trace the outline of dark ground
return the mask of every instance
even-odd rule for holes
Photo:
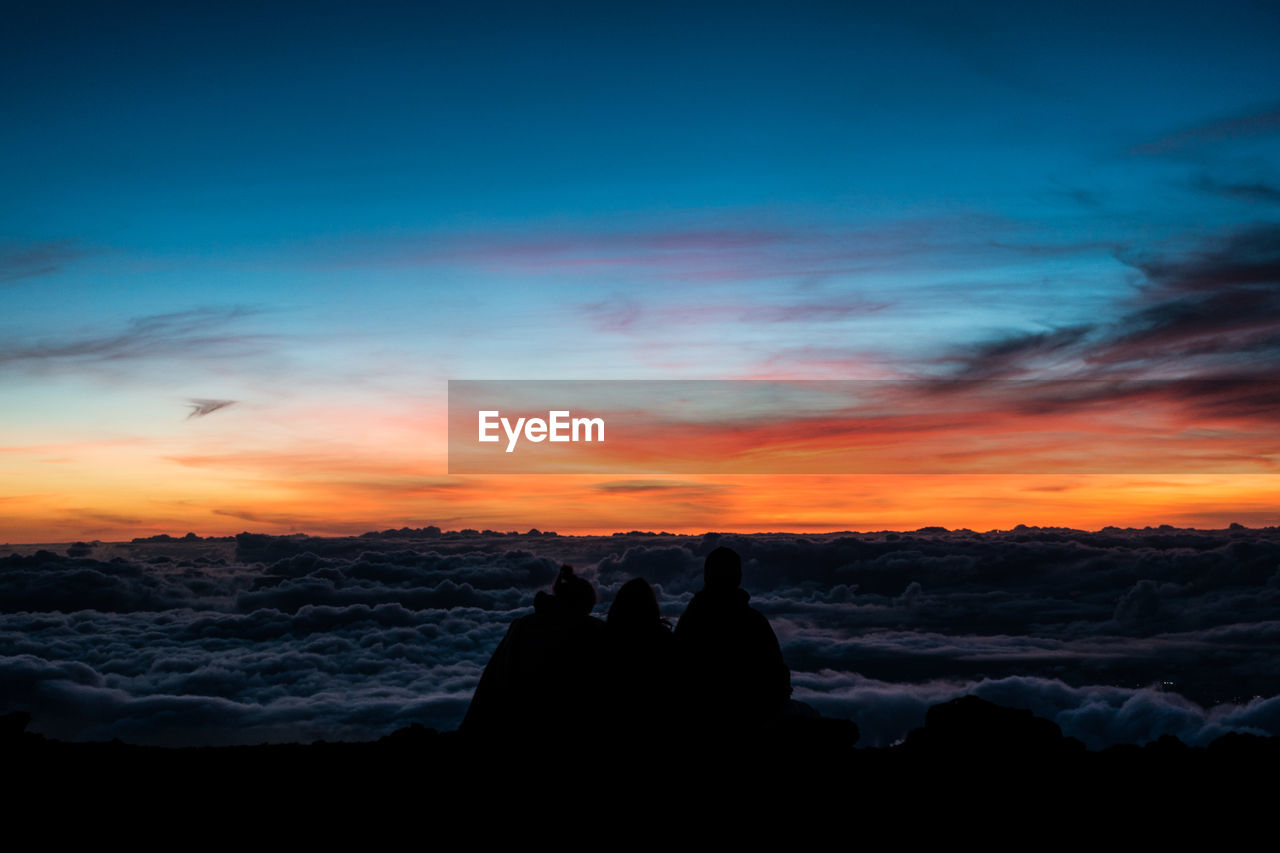
[[[416,808],[475,818],[583,810],[582,819],[609,820],[610,809],[707,814],[721,808],[737,810],[735,820],[834,818],[838,809],[859,820],[907,819],[922,812],[964,814],[975,820],[1019,822],[1031,814],[1072,822],[1112,819],[1179,822],[1211,816],[1205,808],[1239,808],[1275,792],[1271,777],[1280,759],[1280,739],[1229,733],[1206,747],[1190,748],[1171,736],[1148,744],[1089,751],[1050,721],[969,696],[932,707],[923,726],[892,748],[855,749],[856,727],[846,721],[825,719],[713,740],[689,738],[677,742],[588,745],[572,750],[531,743],[501,748],[415,725],[374,742],[292,744],[174,749],[107,743],[64,743],[23,731],[23,714],[3,717],[6,777],[16,785],[8,803],[40,810],[53,806],[146,809],[162,822],[177,821],[184,810],[227,804],[276,816],[300,808],[317,817],[332,809],[331,819],[369,809],[404,816]]]

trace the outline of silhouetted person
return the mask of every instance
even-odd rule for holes
[[[538,592],[534,601],[534,612],[514,621],[485,668],[460,729],[467,734],[494,741],[521,739],[536,747],[535,741],[558,742],[562,736],[598,719],[603,632],[604,624],[589,614],[597,599],[593,586],[563,565],[550,593]]]
[[[608,612],[606,627],[607,649],[606,672],[606,722],[634,739],[658,739],[669,729],[671,711],[678,696],[678,674],[675,669],[674,638],[669,625],[662,619],[654,590],[644,578],[633,578],[620,588]]]
[[[791,693],[789,670],[783,659],[778,640],[766,617],[748,604],[749,594],[740,587],[742,578],[741,557],[729,547],[718,547],[707,555],[704,565],[704,588],[694,595],[674,632],[685,678],[685,691],[701,724],[725,730],[762,725],[781,715]]]

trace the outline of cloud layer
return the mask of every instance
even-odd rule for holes
[[[793,672],[796,697],[830,714],[851,717],[863,728],[865,745],[888,745],[922,722],[928,705],[968,692],[1044,714],[1093,747],[1148,740],[1168,732],[1201,744],[1228,730],[1280,733],[1280,530],[1117,530],[1096,532],[1025,528],[1005,533],[944,532],[678,537],[636,533],[602,537],[442,535],[433,530],[345,539],[240,535],[236,543],[172,542],[127,545],[129,555],[70,557],[44,552],[0,558],[0,688],[4,709],[30,709],[36,730],[65,739],[119,738],[140,743],[209,744],[375,738],[413,721],[448,729],[458,723],[485,663],[509,624],[552,579],[561,560],[572,562],[599,586],[602,615],[616,588],[639,575],[656,585],[666,615],[675,619],[699,584],[702,555],[727,542],[741,552],[754,604],[771,618]]]

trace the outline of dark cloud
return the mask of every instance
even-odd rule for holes
[[[232,400],[206,399],[200,398],[190,398],[187,404],[191,409],[188,419],[206,416],[214,412],[232,405],[238,401]]]
[[[270,513],[263,513],[259,511],[222,507],[211,508],[213,514],[242,520],[257,524],[282,525],[297,530],[309,528],[316,528],[325,526],[323,518],[315,516],[307,516],[292,514]]]
[[[1199,192],[1252,204],[1273,204],[1280,203],[1280,187],[1261,181],[1220,181],[1206,174],[1200,174],[1190,182],[1191,188]]]
[[[1249,288],[1257,285],[1273,291],[1280,280],[1280,224],[1265,224],[1245,228],[1207,241],[1199,247],[1187,253],[1132,260],[1133,265],[1149,279],[1146,291],[1149,301],[1162,302],[1172,295],[1189,294],[1214,294],[1221,288]]]
[[[0,365],[41,366],[60,364],[82,365],[86,363],[155,358],[219,358],[260,352],[270,339],[266,336],[233,332],[231,328],[236,322],[259,312],[245,307],[203,308],[133,318],[120,331],[104,334],[85,334],[52,340],[7,342],[0,346]]]
[[[0,558],[0,710],[31,710],[35,729],[59,737],[175,744],[374,738],[414,721],[444,729],[457,725],[484,664],[506,630],[568,560],[598,586],[602,615],[623,582],[638,575],[656,585],[665,617],[677,618],[700,584],[703,557],[718,544],[732,545],[744,558],[744,584],[776,629],[801,700],[858,721],[867,745],[889,744],[920,723],[929,705],[968,692],[1045,715],[1092,746],[1148,740],[1166,732],[1200,744],[1229,729],[1280,734],[1280,611],[1280,529],[1071,531],[1022,527],[1003,533],[950,532],[672,536],[637,532],[607,537],[459,536],[432,529],[338,539],[241,534],[233,561],[204,543],[135,543],[129,559],[74,558],[47,552]]]
[[[1280,132],[1280,107],[1270,107],[1259,111],[1207,121],[1178,130],[1133,148],[1133,154],[1164,155],[1184,153],[1237,140],[1269,136]]]
[[[1275,734],[1280,699],[1252,699],[1241,703],[1207,708],[1159,685],[1128,687],[1105,685],[1074,686],[1053,678],[1014,676],[996,679],[938,680],[919,683],[894,683],[847,674],[825,671],[796,677],[797,695],[826,714],[858,719],[864,746],[889,746],[901,739],[906,730],[923,725],[926,712],[934,704],[970,694],[1010,707],[1024,708],[1058,723],[1065,735],[1078,738],[1093,750],[1120,743],[1146,743],[1168,733],[1189,744],[1203,746],[1229,731]]]
[[[1080,206],[1093,210],[1101,209],[1109,198],[1108,194],[1102,191],[1066,185],[1056,180],[1057,188],[1037,194],[1038,198],[1046,198],[1055,200],[1066,199]]]
[[[9,243],[0,243],[0,285],[55,274],[67,265],[88,255],[90,251],[70,240],[54,240],[27,244]]]
[[[124,526],[134,526],[143,525],[148,522],[142,518],[111,513],[106,513],[91,509],[83,508],[70,508],[67,513],[68,517],[79,519],[90,519],[111,525]]]
[[[894,306],[893,301],[873,300],[854,295],[800,301],[789,299],[772,304],[762,303],[730,303],[718,304],[702,301],[675,307],[643,308],[636,302],[624,298],[605,302],[585,303],[578,307],[600,330],[612,332],[631,331],[641,327],[649,330],[682,325],[703,325],[710,319],[717,321],[757,324],[773,324],[837,322],[886,310]]]
[[[1144,258],[1130,257],[1128,261],[1143,277],[1135,298],[1117,307],[1114,317],[1094,323],[1040,332],[1018,333],[972,345],[941,360],[952,368],[948,379],[929,383],[931,392],[963,393],[975,390],[994,397],[995,405],[1027,412],[1049,412],[1095,404],[1154,398],[1184,404],[1191,415],[1271,420],[1280,405],[1280,388],[1273,379],[1280,364],[1280,225],[1266,224],[1239,230],[1184,252]],[[993,380],[1020,380],[1001,389]]]
[[[1145,277],[1139,304],[1104,329],[1102,338],[1081,355],[1089,365],[1110,370],[1161,367],[1180,361],[1203,375],[1269,374],[1280,362],[1280,225],[1261,225],[1229,234],[1186,254],[1130,261]]]
[[[1052,363],[1074,354],[1085,339],[1095,328],[1089,325],[1078,325],[1059,329],[1030,333],[1021,333],[977,344],[952,359],[959,365],[950,378],[963,381],[1020,378],[1045,367],[1046,360]]]
[[[672,491],[689,491],[701,493],[719,491],[723,488],[712,484],[657,480],[626,480],[596,483],[592,485],[593,489],[608,493],[638,493]]]

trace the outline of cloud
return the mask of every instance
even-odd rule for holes
[[[1104,367],[1161,367],[1174,360],[1188,362],[1202,373],[1269,372],[1280,363],[1280,225],[1260,225],[1232,232],[1187,253],[1130,261],[1145,277],[1138,304],[1107,327],[1101,340],[1083,355],[1088,365]]]
[[[351,244],[328,256],[323,264],[392,266],[457,265],[521,275],[590,276],[597,285],[602,277],[644,275],[647,281],[715,284],[783,278],[814,290],[833,277],[873,271],[944,270],[987,266],[992,248],[1018,255],[1069,254],[1096,249],[1097,243],[1058,246],[1020,245],[1022,225],[1005,218],[970,213],[916,218],[867,225],[783,224],[748,213],[729,214],[738,224],[719,225],[634,223],[611,229],[572,227],[402,237]],[[632,321],[629,305],[595,299],[581,307],[604,325],[624,328]],[[773,322],[790,322],[799,318],[796,311],[783,310]],[[884,303],[883,299],[863,300],[860,305],[836,310],[857,310]],[[309,257],[316,257],[315,247],[308,247]],[[811,310],[821,310],[820,299]]]
[[[1280,107],[1273,106],[1259,111],[1207,121],[1186,127],[1133,148],[1131,153],[1149,155],[1168,155],[1182,153],[1237,140],[1270,136],[1280,132]]]
[[[148,359],[225,358],[261,352],[271,338],[263,335],[235,333],[227,329],[240,320],[260,313],[257,309],[237,306],[226,308],[198,308],[185,311],[136,317],[127,322],[124,329],[110,334],[90,334],[43,341],[9,342],[0,347],[0,365],[40,367]]]
[[[680,492],[700,494],[707,494],[724,490],[724,487],[713,484],[659,480],[620,480],[592,484],[590,488],[607,493],[618,493],[629,494],[655,492]]]
[[[1248,288],[1265,285],[1270,290],[1280,279],[1280,224],[1261,224],[1240,229],[1208,240],[1189,252],[1159,256],[1130,262],[1149,279],[1145,291],[1148,301],[1158,303],[1173,296],[1188,294],[1213,294],[1221,288]]]
[[[1190,182],[1191,188],[1199,192],[1252,204],[1273,204],[1280,203],[1280,187],[1261,181],[1243,182],[1228,182],[1215,179],[1206,174],[1201,174]]]
[[[0,285],[56,274],[67,265],[90,254],[89,250],[70,240],[56,240],[23,244],[14,242],[0,243]]]
[[[1208,708],[1155,685],[1130,688],[1100,685],[1075,687],[1054,678],[1014,677],[994,679],[932,681],[914,684],[893,683],[827,671],[801,677],[796,695],[828,715],[851,717],[859,721],[862,746],[891,746],[909,731],[922,725],[929,706],[971,693],[1001,705],[1025,709],[1057,723],[1065,736],[1078,738],[1093,750],[1120,744],[1147,743],[1169,733],[1191,745],[1204,746],[1231,730],[1263,735],[1280,733],[1277,716],[1279,701],[1259,699]]]
[[[959,364],[950,378],[963,381],[1020,378],[1074,356],[1082,342],[1096,328],[1091,325],[1078,325],[1039,332],[1020,333],[976,344],[948,360]]]
[[[624,298],[609,301],[584,303],[579,308],[599,330],[609,332],[651,331],[659,328],[666,329],[676,326],[705,326],[708,322],[752,324],[756,325],[833,323],[881,312],[895,306],[891,301],[869,299],[855,294],[818,300],[808,299],[801,301],[784,298],[772,303],[760,300],[718,304],[702,300],[687,303],[645,308],[635,301]]]
[[[59,737],[178,744],[376,738],[411,722],[452,729],[461,717],[483,666],[509,625],[553,579],[561,562],[571,562],[600,589],[600,615],[624,581],[641,575],[656,586],[664,615],[676,619],[698,587],[705,554],[721,543],[739,550],[752,603],[771,619],[792,672],[798,699],[859,722],[866,745],[889,744],[920,723],[929,705],[968,692],[1035,711],[1092,746],[1147,740],[1168,732],[1200,744],[1228,730],[1280,733],[1280,556],[1280,531],[1159,529],[1084,531],[1019,527],[1013,531],[679,536],[635,533],[603,537],[449,536],[427,531],[345,538],[238,536],[235,558],[183,543],[139,543],[109,560],[44,553],[0,557],[0,711],[30,709],[35,730]]]
[[[964,347],[939,361],[950,368],[947,380],[931,383],[933,392],[999,391],[999,384],[966,386],[970,381],[1005,379],[1028,380],[1007,385],[1008,407],[1015,410],[1048,412],[1078,409],[1086,404],[1151,399],[1180,403],[1192,417],[1271,418],[1280,399],[1273,377],[1280,366],[1280,225],[1265,224],[1239,229],[1186,251],[1143,258],[1131,257],[1127,262],[1142,274],[1142,282],[1133,298],[1116,306],[1115,316],[1093,323],[1036,332],[1019,332]]]
[[[317,529],[322,528],[326,523],[323,517],[294,514],[270,513],[252,510],[223,507],[213,507],[210,511],[215,515],[239,519],[257,524],[267,524],[287,527],[292,530]]]
[[[238,401],[232,400],[206,399],[197,398],[192,398],[187,401],[191,409],[187,419],[203,417],[214,412],[232,405]]]

